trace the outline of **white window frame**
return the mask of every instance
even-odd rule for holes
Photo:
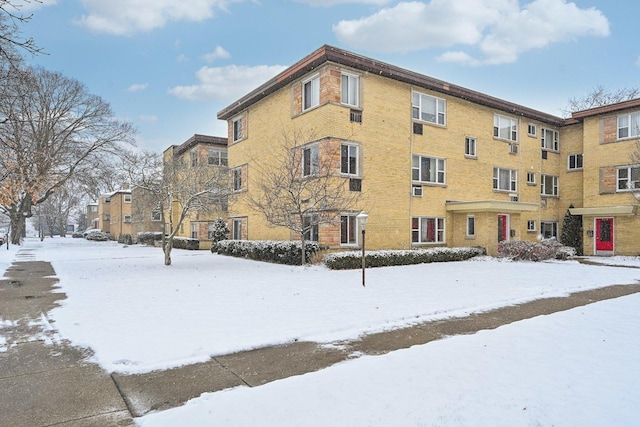
[[[198,239],[198,224],[196,223],[190,223],[190,237],[193,239]]]
[[[319,241],[319,233],[318,214],[308,214],[303,216],[303,229],[310,225],[311,227],[304,233],[304,237],[306,241],[310,241],[317,242]]]
[[[466,237],[475,237],[475,216],[473,215],[467,215],[466,220]]]
[[[527,172],[527,184],[531,185],[535,185],[536,183],[536,173],[534,172]]]
[[[558,181],[558,176],[551,175],[547,174],[541,174],[540,194],[543,196],[552,196],[557,197],[559,192]]]
[[[446,159],[442,158],[418,155],[412,155],[412,181],[417,182],[431,184],[446,184]],[[425,161],[429,162],[428,176],[423,176],[428,174],[423,166]]]
[[[536,124],[530,123],[528,125],[528,135],[534,137],[536,137],[537,133],[537,128]]]
[[[317,74],[302,82],[302,110],[306,111],[313,108],[318,106],[320,102],[320,78],[319,74]],[[307,92],[307,88],[309,88],[308,93]]]
[[[130,194],[124,194],[123,197],[123,202],[126,203],[131,203],[132,201],[132,195]]]
[[[209,149],[208,152],[207,161],[209,165],[218,166],[228,166],[228,155],[226,150],[220,149]]]
[[[640,136],[640,112],[633,112],[635,113],[622,114],[617,116],[617,139],[620,140],[624,139],[633,138]]]
[[[536,230],[536,220],[528,220],[527,223],[527,231],[530,232],[535,232]]]
[[[359,176],[360,166],[359,149],[359,145],[355,144],[343,143],[341,145],[341,174],[351,176]]]
[[[413,90],[412,95],[412,118],[418,120],[429,123],[432,123],[444,126],[446,125],[446,100],[419,92]]]
[[[637,191],[640,187],[640,165],[632,165],[634,166],[618,167],[616,173],[616,192]],[[621,176],[623,170],[625,176]],[[633,180],[634,176],[637,179]]]
[[[359,229],[358,225],[357,214],[353,213],[343,213],[340,217],[340,246],[357,246],[359,242]],[[353,239],[349,239],[352,234]]]
[[[541,145],[542,149],[550,151],[559,151],[559,133],[557,130],[546,128],[541,128]]]
[[[123,218],[123,222],[126,223],[130,223],[132,222],[132,218],[131,215],[124,215]]]
[[[241,166],[236,168],[232,169],[232,190],[235,192],[239,192],[243,190],[243,177],[242,170]]]
[[[494,137],[498,139],[515,142],[519,141],[518,140],[518,122],[516,119],[498,114],[494,114]],[[506,136],[505,133],[509,133]]]
[[[476,138],[467,136],[466,138],[465,136],[465,155],[466,157],[477,158],[477,142]]]
[[[360,103],[359,101],[360,95],[360,76],[353,74],[343,72],[341,75],[341,102],[342,104],[354,107],[359,107]]]
[[[517,192],[517,170],[510,169],[497,167],[493,167],[493,187],[494,191]],[[507,170],[509,175],[507,182],[502,182],[504,178],[502,172]],[[507,187],[509,188],[502,188]]]
[[[567,169],[570,170],[582,170],[583,168],[584,161],[584,157],[582,153],[576,153],[572,154],[569,154],[567,158]]]
[[[242,228],[243,222],[241,218],[237,218],[232,220],[232,239],[235,240],[242,240]]]
[[[558,222],[554,221],[540,221],[540,234],[541,238],[545,239],[558,238],[557,231],[558,233]],[[546,229],[549,227],[551,228],[551,232],[549,236],[545,236],[545,234],[548,230]]]
[[[233,142],[235,143],[241,141],[244,137],[243,120],[242,122],[243,116],[239,116],[232,120],[232,134]]]
[[[445,229],[445,217],[412,217],[411,221],[412,235],[412,244],[422,245],[423,244],[442,244],[446,242]],[[428,236],[423,236],[428,228],[431,221],[434,225],[434,240],[430,241],[425,238]],[[418,228],[414,228],[417,222]]]
[[[96,206],[91,206],[91,212],[96,212],[98,211],[98,207]]]
[[[320,159],[319,144],[308,146],[302,149],[302,176],[304,177],[315,176],[319,174],[320,170]]]

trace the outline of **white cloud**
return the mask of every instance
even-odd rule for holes
[[[196,76],[199,81],[198,84],[186,86],[177,86],[169,89],[169,93],[179,98],[191,100],[201,100],[230,102],[244,95],[284,70],[287,67],[278,65],[272,66],[261,65],[252,67],[248,66],[243,66],[231,65],[223,67],[203,67],[197,71]]]
[[[157,116],[153,115],[140,115],[139,118],[140,121],[146,123],[153,123],[157,122],[158,118]]]
[[[311,6],[318,7],[328,7],[333,6],[339,4],[350,4],[354,3],[365,4],[382,5],[387,3],[391,0],[295,0],[296,2],[301,3],[307,4]]]
[[[226,59],[231,57],[230,53],[220,46],[216,46],[215,50],[213,52],[203,55],[203,59],[207,62],[212,62],[216,60],[217,59]]]
[[[150,31],[164,26],[169,21],[201,21],[213,17],[216,9],[227,10],[228,3],[242,0],[191,0],[187,1],[165,0],[111,0],[107,1],[101,0],[81,0],[88,13],[80,18],[78,22],[82,25],[97,32],[103,32],[118,35],[129,35],[139,32]]]
[[[371,16],[357,20],[339,22],[333,29],[338,39],[349,46],[371,51],[386,52],[404,52],[436,48],[446,48],[462,45],[478,49],[484,57],[476,60],[468,54],[459,50],[445,53],[438,60],[474,65],[482,63],[503,63],[514,62],[521,53],[531,49],[541,48],[553,43],[573,40],[585,36],[609,36],[609,24],[607,18],[596,8],[581,9],[565,0],[534,0],[521,8],[517,0],[433,0],[428,3],[415,1],[398,3],[395,7],[383,9]]]
[[[57,5],[57,0],[18,0],[2,6],[3,8],[13,13],[15,12],[23,14],[38,10],[44,7]]]
[[[126,90],[129,92],[135,92],[145,90],[148,86],[147,82],[142,84],[133,84]]]
[[[181,54],[176,57],[176,62],[180,63],[188,61],[188,57],[184,54]]]

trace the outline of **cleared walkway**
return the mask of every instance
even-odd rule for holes
[[[484,329],[492,329],[517,321],[586,305],[595,302],[640,292],[640,284],[614,286],[574,293],[566,297],[542,299],[463,317],[424,323],[401,329],[367,335],[357,340],[326,345],[308,342],[300,342],[215,357],[209,361],[168,370],[135,375],[110,374],[86,360],[92,353],[56,339],[55,326],[47,313],[66,297],[56,290],[55,273],[49,263],[32,260],[28,250],[20,250],[19,259],[7,272],[0,284],[0,317],[3,334],[8,337],[5,352],[0,352],[0,426],[134,426],[133,418],[155,411],[178,406],[204,392],[213,392],[236,386],[257,386],[276,380],[315,371],[363,354],[381,354],[460,334],[471,334]]]

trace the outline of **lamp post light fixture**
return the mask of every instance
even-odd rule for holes
[[[362,244],[361,242],[362,250],[362,286],[365,287],[365,269],[366,265],[365,250],[365,232],[366,224],[368,219],[368,215],[363,211],[355,217],[357,218],[359,226],[360,225],[362,237]]]

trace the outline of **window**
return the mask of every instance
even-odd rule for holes
[[[341,79],[341,103],[352,106],[359,106],[359,77],[354,75],[346,74],[342,74]]]
[[[123,197],[124,203],[131,203],[131,196],[132,198],[131,194],[124,194]]]
[[[198,158],[197,153],[195,150],[190,152],[190,161],[191,167],[193,167],[197,166],[198,162]]]
[[[582,169],[583,167],[583,154],[572,154],[568,156],[568,168],[569,170],[573,170]]]
[[[414,217],[412,220],[412,243],[444,243],[444,218],[424,217]]]
[[[529,124],[528,125],[528,135],[531,136],[535,137],[537,132],[536,125],[531,123]]]
[[[476,139],[471,137],[466,137],[465,140],[465,156],[472,157],[476,157]]]
[[[124,223],[131,223],[132,221],[132,219],[130,215],[124,215],[123,220]]]
[[[196,223],[192,223],[190,224],[191,232],[191,238],[196,239],[198,238],[198,224]]]
[[[232,178],[233,182],[232,184],[233,188],[233,191],[242,191],[243,187],[242,170],[241,168],[234,168],[232,172]]]
[[[542,238],[546,239],[557,238],[557,227],[558,223],[556,222],[549,222],[541,221],[540,226],[540,230]]]
[[[356,215],[341,215],[341,245],[357,245],[357,229],[356,225],[357,221],[356,219]]]
[[[533,172],[527,172],[527,184],[534,185],[536,184],[536,174]]]
[[[617,130],[618,139],[621,139],[640,136],[640,112],[636,112],[636,113],[620,115],[617,118],[617,124],[618,132]]]
[[[529,232],[536,231],[536,221],[534,220],[528,220],[527,223],[527,231]]]
[[[110,214],[104,214],[104,219],[105,221],[109,221],[111,220],[110,218]]]
[[[216,223],[214,222],[209,222],[207,225],[207,239],[210,240],[214,239],[214,237],[216,229]]]
[[[105,198],[105,203],[110,203],[111,199],[110,201],[110,197],[106,197],[108,198]]]
[[[319,76],[316,76],[303,83],[303,94],[302,92],[303,100],[303,111],[314,107],[319,105],[320,87],[320,80]]]
[[[208,152],[208,165],[224,166],[228,166],[228,160],[227,151],[225,150],[210,149]]]
[[[467,215],[466,230],[466,236],[469,237],[474,237],[475,235],[475,216],[471,215],[469,215],[468,217]]]
[[[541,128],[541,145],[543,149],[555,151],[559,151],[559,132],[554,130]]]
[[[91,212],[96,212],[98,211],[98,207],[96,206],[91,206]]]
[[[311,147],[303,149],[303,175],[304,177],[313,175],[317,175],[319,172],[319,147],[316,145]]]
[[[358,145],[342,144],[341,147],[341,173],[345,174],[354,175],[358,175]]]
[[[508,169],[500,168],[493,168],[493,189],[501,191],[517,191],[517,171]]]
[[[305,240],[317,242],[318,240],[319,234],[318,215],[307,215],[303,217],[303,222],[304,236]]]
[[[617,168],[617,191],[624,191],[631,190],[640,189],[640,166],[633,166],[629,167]]]
[[[549,196],[558,196],[558,176],[546,175],[542,174],[541,177],[541,194]]]
[[[233,219],[232,226],[232,236],[233,240],[242,240],[242,219]]]
[[[160,210],[153,210],[151,213],[151,221],[161,221],[161,218],[162,214]]]
[[[518,131],[517,126],[517,120],[504,116],[496,114],[494,117],[494,137],[511,141],[517,141],[517,135]]]
[[[243,124],[242,117],[237,117],[239,118],[234,119],[232,123],[233,123],[233,130],[232,128],[233,136],[233,142],[241,141],[239,140],[243,139]]]
[[[425,157],[416,155],[412,156],[412,180],[415,181],[432,183],[445,184],[445,159]]]
[[[412,92],[412,117],[415,119],[438,124],[445,125],[446,114],[445,111],[445,100],[417,92]]]

